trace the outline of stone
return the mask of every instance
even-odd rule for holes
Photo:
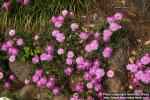
[[[36,67],[32,64],[28,62],[19,62],[17,61],[13,63],[9,63],[9,67],[10,69],[16,76],[20,81],[24,83],[25,78],[26,79],[30,80],[31,79],[31,75],[30,75],[32,71],[34,71]]]
[[[128,59],[127,58],[127,53],[125,49],[123,48],[118,48],[113,54],[108,61],[108,68],[109,70],[113,70],[115,74],[114,77],[110,78],[107,78],[106,81],[106,85],[107,89],[106,91],[110,93],[124,93],[127,85],[128,85],[128,80],[126,67]]]
[[[69,98],[68,98],[63,95],[58,95],[60,96],[54,96],[53,100],[69,100]]]
[[[34,96],[35,90],[36,92],[36,87],[34,85],[28,84],[30,85],[25,85],[19,92],[18,94],[20,99],[23,100],[32,100],[32,99]]]

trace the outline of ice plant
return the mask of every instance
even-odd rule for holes
[[[77,23],[72,23],[71,26],[70,26],[72,31],[76,31],[79,27]]]
[[[22,46],[24,44],[24,40],[22,38],[18,38],[20,39],[17,39],[16,43],[18,46]]]
[[[9,35],[12,36],[14,36],[16,32],[14,31],[16,30],[12,29],[9,31]]]
[[[3,77],[3,74],[4,73],[0,72],[0,81]]]
[[[110,70],[107,72],[107,76],[109,77],[113,77],[114,75],[114,71]]]
[[[112,47],[108,46],[104,48],[103,53],[103,57],[105,58],[109,58],[111,55],[113,50]]]

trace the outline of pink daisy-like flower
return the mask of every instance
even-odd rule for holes
[[[59,22],[62,22],[62,24],[64,20],[64,16],[60,16],[62,15],[58,16],[58,18],[57,18]]]
[[[85,72],[83,76],[84,79],[86,80],[90,80],[92,77],[90,73],[89,72]]]
[[[1,7],[6,10],[8,10],[10,6],[10,2],[4,2]]]
[[[22,46],[24,43],[23,39],[22,38],[18,38],[20,39],[17,39],[16,43],[18,46]]]
[[[30,80],[26,79],[25,78],[24,84],[26,85],[30,83]]]
[[[32,62],[33,64],[37,64],[39,62],[39,58],[40,57],[36,56],[32,58]]]
[[[16,32],[14,31],[16,30],[12,29],[9,31],[9,36],[14,36]]]
[[[73,68],[71,67],[67,67],[64,71],[66,75],[70,76],[73,72]]]
[[[62,26],[62,22],[58,22],[60,21],[54,23],[54,24],[56,28],[60,28]]]
[[[50,80],[46,83],[46,87],[50,89],[53,89],[54,87],[54,82]]]
[[[76,31],[79,27],[77,23],[72,23],[71,25],[71,29],[72,31]]]
[[[48,44],[45,50],[48,52],[46,53],[52,54],[54,50],[54,47],[52,45]]]
[[[96,38],[96,39],[100,37],[100,33],[99,32],[95,32],[97,33],[94,33],[94,38]]]
[[[105,29],[103,33],[103,39],[105,42],[110,40],[110,39],[112,35],[112,31],[109,29]]]
[[[115,20],[121,20],[123,18],[123,14],[120,12],[116,13],[114,16]]]
[[[58,55],[63,55],[64,53],[64,49],[63,48],[59,48],[57,51]]]
[[[72,51],[68,51],[67,56],[67,58],[71,58],[71,60],[74,56],[74,52]]]
[[[15,81],[15,77],[16,78],[14,74],[11,74],[9,77],[9,79],[13,81],[14,79]]]
[[[116,31],[122,28],[119,24],[115,23],[110,23],[109,29],[113,31]]]
[[[108,46],[104,48],[106,49],[103,50],[103,57],[108,58],[111,56],[113,50],[112,47]]]
[[[52,16],[51,20],[54,24],[55,23],[58,21],[56,16]]]
[[[135,73],[138,69],[137,65],[135,64],[128,64],[127,66],[127,70],[132,71],[130,72]]]
[[[57,37],[60,33],[60,31],[55,29],[55,30],[52,31],[52,36]]]
[[[23,4],[26,5],[28,5],[30,2],[30,0],[23,0]]]
[[[11,63],[15,61],[16,59],[17,58],[13,55],[12,54],[9,58],[9,62],[11,62]]]
[[[68,58],[67,57],[66,62],[67,65],[71,65],[73,63],[73,59]]]
[[[68,13],[68,11],[67,10],[63,10],[62,13],[63,16],[66,17]]]
[[[88,89],[92,89],[93,88],[93,84],[91,83],[87,83],[87,87]]]
[[[11,55],[17,56],[19,54],[19,50],[13,47],[11,47],[11,49],[10,47],[8,51],[10,56]]]
[[[84,40],[88,39],[88,33],[84,32],[81,32],[79,35],[80,39]]]
[[[59,89],[61,88],[55,87],[52,92],[53,92],[54,95],[56,95],[60,94],[61,90]]]
[[[13,46],[14,44],[13,40],[9,40],[7,41],[6,42],[6,46],[9,48]]]
[[[84,60],[83,56],[80,56],[76,58],[76,63],[80,65],[81,64],[85,61]]]
[[[110,70],[107,72],[107,76],[111,78],[112,77],[114,76],[114,71]]]
[[[83,90],[83,85],[79,83],[78,82],[75,86],[75,90],[76,92],[81,93]]]
[[[35,84],[36,83],[39,81],[40,77],[36,75],[35,74],[32,78],[32,80]]]
[[[0,81],[3,77],[3,74],[4,73],[0,72]]]
[[[6,82],[4,85],[4,88],[7,89],[11,87],[11,86],[10,82]]]
[[[7,51],[8,49],[7,45],[4,43],[1,47],[2,52],[3,51]]]
[[[116,21],[117,20],[113,17],[115,16],[109,16],[108,18],[107,16],[107,21],[108,23],[112,23]]]

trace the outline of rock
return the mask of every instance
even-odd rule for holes
[[[60,96],[54,96],[53,100],[69,100],[69,98],[68,98],[63,95],[58,95]]]
[[[108,87],[108,89],[106,91],[109,93],[125,93],[125,90],[128,83],[128,79],[127,74],[126,65],[128,60],[127,57],[127,53],[124,48],[118,48],[113,54],[108,61],[109,67],[108,66],[109,71],[110,69],[114,71],[115,72],[115,76],[112,78],[110,78],[106,79],[106,87]]]
[[[19,62],[17,61],[13,63],[9,63],[9,67],[10,69],[16,76],[20,81],[24,83],[25,78],[26,79],[30,80],[31,78],[30,72],[32,72],[36,67],[32,64],[28,62]]]
[[[34,96],[35,90],[36,92],[36,87],[33,85],[29,84],[29,85],[24,86],[19,92],[18,94],[21,100],[32,100]]]

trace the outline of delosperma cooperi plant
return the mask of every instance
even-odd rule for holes
[[[38,44],[37,51],[31,52],[35,50],[26,46],[26,40],[20,37],[15,38],[16,34],[16,30],[14,29],[9,30],[9,39],[5,40],[1,47],[1,51],[6,53],[10,63],[13,63],[24,57],[24,61],[28,61],[38,67],[32,76],[31,80],[25,80],[25,84],[33,83],[39,88],[47,88],[55,95],[62,93],[64,88],[62,86],[59,82],[59,76],[57,76],[59,72],[56,72],[54,68],[59,69],[60,73],[63,71],[63,75],[68,78],[72,76],[79,75],[83,80],[76,83],[74,87],[73,87],[71,100],[79,100],[82,98],[92,98],[89,100],[94,100],[95,96],[100,99],[103,98],[102,92],[104,91],[102,83],[104,77],[111,78],[115,76],[115,72],[111,69],[105,69],[103,61],[108,59],[113,54],[113,47],[109,43],[114,33],[122,28],[119,22],[123,17],[122,13],[117,13],[112,16],[108,17],[106,21],[107,26],[101,31],[96,31],[92,33],[81,29],[81,25],[74,21],[72,22],[73,13],[66,10],[63,10],[60,15],[56,16],[52,16],[50,20],[51,25],[49,26],[48,33],[45,38],[49,40],[44,40],[41,33],[41,35],[36,34],[31,40],[33,40],[32,45],[35,49]],[[134,64],[129,64],[126,69],[133,73],[134,77],[133,76],[134,83],[139,84],[137,83],[142,82],[146,84],[150,83],[149,75],[150,70],[144,66],[150,63],[150,55],[145,55],[141,60]],[[91,91],[93,92],[86,97],[82,97],[83,93]],[[101,55],[101,58],[89,57],[92,54]],[[47,67],[49,67],[49,70],[53,70],[50,72],[44,72]],[[5,87],[9,88],[11,84],[6,82]],[[15,78],[13,75],[9,76],[10,80],[14,80]],[[3,79],[3,74],[4,73],[0,72],[0,79]],[[44,42],[40,41],[42,37]],[[59,62],[59,66],[55,65],[55,63],[58,64]],[[101,53],[99,49],[103,49]],[[73,40],[70,42],[71,38]],[[100,45],[103,44],[103,47]],[[60,67],[61,69],[57,68]],[[24,52],[26,53],[21,53]],[[139,76],[140,73],[140,78]]]

